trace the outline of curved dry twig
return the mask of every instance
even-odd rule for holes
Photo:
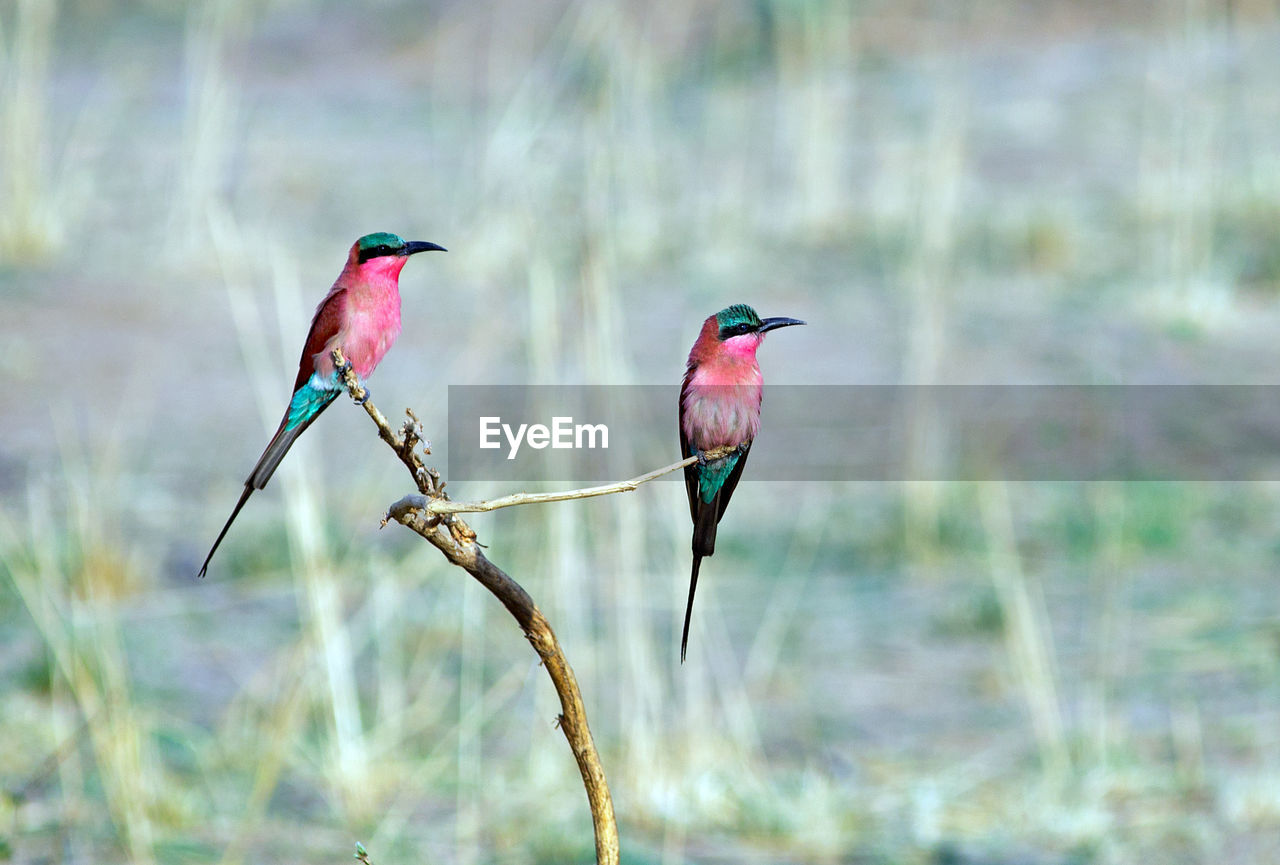
[[[516,581],[485,557],[477,545],[475,532],[452,511],[432,513],[431,503],[449,503],[437,470],[424,465],[417,446],[421,439],[421,427],[411,411],[399,434],[392,429],[345,362],[340,348],[331,352],[336,367],[347,369],[343,380],[351,396],[360,403],[379,429],[379,434],[410,471],[421,495],[406,496],[391,506],[386,519],[396,521],[418,533],[495,595],[514,617],[545,666],[559,696],[562,709],[558,721],[579,766],[592,814],[598,865],[618,865],[620,848],[613,806],[605,775],[589,727],[577,680],[549,624],[529,594]],[[676,465],[650,475],[657,476],[680,466]],[[625,481],[616,492],[626,490]]]
[[[694,456],[674,464],[648,472],[628,480],[592,487],[559,492],[535,493],[516,493],[489,500],[470,502],[457,502],[441,497],[432,498],[426,495],[406,497],[400,501],[412,500],[412,506],[433,515],[442,516],[463,513],[481,513],[519,505],[548,503],[575,500],[633,491],[643,484],[696,462],[699,458]]]

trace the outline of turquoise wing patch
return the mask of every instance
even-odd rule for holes
[[[720,491],[723,485],[741,458],[741,454],[736,451],[726,456],[699,467],[700,497],[704,503],[710,503]]]
[[[314,387],[309,381],[295,392],[291,401],[290,405],[286,430],[291,430],[311,420],[338,397],[341,392],[338,388],[321,389]]]

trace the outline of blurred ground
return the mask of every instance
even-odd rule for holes
[[[343,860],[361,839],[377,863],[589,862],[591,826],[545,676],[492,599],[378,517],[406,484],[359,413],[337,404],[242,516],[204,583],[192,578],[280,411],[307,319],[358,234],[387,229],[451,249],[404,271],[404,334],[374,379],[374,398],[389,416],[407,404],[441,433],[447,384],[676,382],[700,320],[732,301],[811,322],[761,350],[769,381],[803,383],[1267,383],[1276,364],[1280,259],[1280,22],[1265,4],[742,4],[254,3],[220,0],[183,5],[17,1],[1,8],[0,367],[10,391],[0,410],[0,853],[18,862]],[[678,483],[656,483],[629,497],[496,514],[473,521],[490,553],[539,599],[579,675],[619,809],[625,862],[1029,863],[1274,862],[1280,855],[1280,695],[1275,482],[1244,484],[743,484],[703,572],[688,664],[676,663],[687,576],[687,512]],[[458,498],[501,491],[450,486]]]

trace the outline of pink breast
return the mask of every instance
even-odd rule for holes
[[[734,446],[753,440],[759,430],[762,389],[758,366],[751,370],[738,370],[738,375],[730,377],[741,383],[731,384],[725,382],[729,377],[705,366],[695,370],[685,394],[682,418],[683,432],[692,445],[701,451],[724,446]]]
[[[361,378],[367,378],[371,374],[393,344],[401,329],[399,295],[393,288],[391,292],[370,292],[364,296],[353,298],[355,302],[350,310],[345,333],[341,335],[344,350],[354,369]]]

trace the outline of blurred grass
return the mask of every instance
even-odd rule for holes
[[[38,260],[53,252],[61,242],[64,215],[61,211],[69,202],[59,200],[51,174],[48,120],[48,70],[56,17],[56,4],[39,0],[22,0],[11,5],[6,30],[12,30],[0,58],[4,63],[4,84],[2,120],[5,158],[0,174],[0,187],[4,192],[0,213],[0,246],[5,258],[23,261]]]
[[[0,856],[19,861],[235,862],[346,856],[358,837],[376,862],[589,861],[589,825],[572,760],[552,722],[558,708],[527,648],[483,593],[403,534],[373,528],[404,481],[356,413],[335,407],[244,515],[204,584],[190,578],[277,414],[309,313],[355,235],[384,228],[444,243],[450,254],[405,270],[405,332],[373,386],[384,413],[411,404],[438,431],[446,383],[674,382],[701,318],[732,301],[811,321],[802,339],[770,341],[761,358],[771,382],[1265,382],[1275,362],[1279,110],[1275,11],[1250,4],[867,6],[841,2],[722,4],[381,4],[198,2],[182,5],[23,1],[1,8],[0,269],[6,434],[0,444],[0,730]],[[1276,492],[1272,484],[767,485],[743,483],[699,590],[689,664],[675,663],[687,574],[688,521],[677,483],[606,501],[497,514],[475,522],[493,557],[524,582],[550,617],[579,676],[614,789],[628,862],[1274,862],[1280,817]],[[917,418],[914,454],[926,467],[947,436],[937,419]]]

